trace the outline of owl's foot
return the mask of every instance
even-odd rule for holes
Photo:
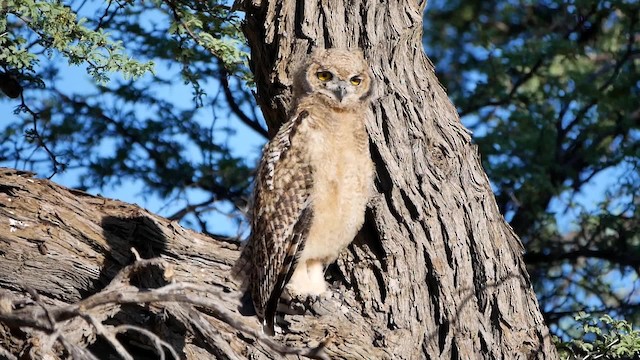
[[[318,305],[322,300],[332,297],[331,292],[327,290],[327,284],[324,278],[324,266],[321,261],[313,260],[309,260],[299,263],[285,288],[285,290],[281,296],[281,301],[278,310],[286,314],[295,315],[307,314],[318,315],[323,312],[316,310],[320,307]]]
[[[291,315],[300,315],[304,314],[308,312],[308,306],[318,301],[319,297],[318,295],[304,295],[300,294],[292,293],[290,289],[286,288],[281,297],[280,302],[278,309],[280,312]]]
[[[307,308],[310,313],[315,316],[321,316],[327,314],[331,311],[328,306],[330,301],[335,301],[335,294],[331,291],[327,291],[322,294],[313,299],[314,300],[306,304]]]
[[[334,297],[331,291],[326,291],[319,295],[309,295],[293,294],[286,290],[282,295],[278,310],[280,312],[291,315],[300,315],[307,314],[317,316],[327,313],[324,309],[323,303]]]

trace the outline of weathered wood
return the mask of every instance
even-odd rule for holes
[[[435,76],[433,66],[422,50],[422,15],[425,2],[356,0],[348,1],[331,0],[321,1],[262,0],[241,2],[247,14],[245,30],[252,52],[252,69],[256,77],[258,100],[273,132],[285,119],[290,98],[291,75],[302,58],[315,47],[362,47],[377,79],[376,97],[368,125],[373,158],[376,164],[378,197],[372,201],[363,239],[338,262],[356,299],[356,311],[366,316],[373,332],[365,334],[373,344],[384,344],[385,352],[398,359],[437,358],[465,359],[474,358],[497,359],[553,359],[557,357],[524,266],[521,244],[500,213],[469,132],[461,125],[456,111]]]
[[[31,288],[39,295],[44,305],[58,307],[76,302],[103,289],[117,272],[134,261],[132,246],[145,258],[160,257],[172,266],[172,280],[215,285],[221,293],[228,292],[231,298],[223,305],[230,311],[236,311],[238,304],[237,295],[228,291],[236,286],[227,280],[227,270],[237,255],[238,244],[216,240],[183,228],[177,224],[152,214],[139,207],[61,187],[49,181],[35,179],[29,174],[0,168],[0,287],[6,290],[2,295],[13,300],[31,298],[24,292]],[[84,346],[91,343],[96,337],[81,338],[91,332],[87,323],[79,319],[75,319],[61,326],[70,340]],[[117,306],[99,310],[98,315],[102,319],[113,316],[130,317],[136,322],[144,323],[145,312],[132,311],[120,312]],[[15,337],[17,346],[38,336],[33,334],[25,334],[22,339]],[[153,287],[153,278],[140,279],[141,287]],[[162,307],[148,310],[157,316],[162,315]],[[166,324],[166,331],[172,328]]]
[[[47,316],[51,314],[57,323],[56,328],[68,342],[103,356],[114,350],[96,335],[96,330],[75,312],[89,315],[108,325],[134,324],[151,330],[173,346],[182,358],[195,359],[214,356],[223,359],[242,359],[252,354],[253,358],[280,359],[283,355],[268,342],[255,340],[262,327],[255,316],[240,314],[242,294],[229,276],[229,270],[239,254],[237,243],[208,237],[183,228],[178,224],[152,214],[139,207],[65,188],[46,180],[36,179],[30,174],[0,167],[0,303],[10,304],[0,308],[0,347],[17,354],[30,354],[25,358],[41,358],[45,353],[58,358],[63,353],[62,346],[49,336]],[[290,327],[286,336],[279,335],[274,338],[291,348],[314,348],[324,341],[322,355],[337,359],[375,359],[393,358],[393,354],[372,344],[378,333],[359,311],[359,300],[343,286],[339,291],[345,296],[325,300],[315,309],[323,315],[285,316]],[[172,293],[161,298],[175,301],[140,301],[141,306],[130,305],[139,289],[147,291],[159,290],[170,281],[174,284],[191,284],[208,287],[203,291],[180,291],[190,296],[187,300]],[[154,271],[129,272],[124,282],[108,285],[114,278],[136,260],[131,248],[135,248],[142,258],[161,259],[164,265]],[[136,334],[127,334],[123,341],[133,355],[148,356],[153,352],[129,344],[139,340]],[[112,295],[118,293],[113,303],[97,306],[91,305]],[[13,320],[17,315],[33,320],[31,328]],[[53,349],[47,353],[44,345],[48,340],[55,343]],[[38,295],[40,304],[36,304],[29,290]],[[43,311],[42,306],[49,309],[48,315]]]

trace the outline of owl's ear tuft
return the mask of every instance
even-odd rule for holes
[[[314,47],[311,52],[309,56],[309,60],[307,61],[320,61],[326,57],[328,52],[332,50],[333,49],[327,49],[320,47]]]

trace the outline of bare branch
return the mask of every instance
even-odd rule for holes
[[[222,65],[219,59],[220,76],[220,80],[225,97],[226,101],[230,108],[233,112],[243,123],[263,137],[268,139],[268,131],[264,128],[258,123],[257,119],[253,119],[246,115],[237,103],[230,88],[228,77],[229,75],[226,69]]]
[[[26,104],[25,99],[23,94],[20,94],[21,101],[20,108],[22,111],[27,113],[31,116],[32,120],[33,126],[32,130],[29,135],[37,142],[38,146],[45,150],[51,161],[53,165],[53,173],[47,178],[50,179],[55,175],[65,169],[66,164],[60,163],[57,159],[57,157],[44,141],[40,132],[38,129],[38,122],[40,118],[40,113],[34,111]]]
[[[169,344],[153,333],[143,328],[136,326],[130,325],[124,324],[126,325],[119,325],[113,330],[118,333],[121,333],[129,331],[133,331],[138,332],[148,337],[153,343],[156,351],[160,357],[160,360],[164,360],[165,358],[164,351],[161,349],[164,347],[171,352],[172,356],[176,359],[180,359],[180,358],[175,349]]]
[[[240,107],[236,101],[230,88],[228,78],[229,74],[222,59],[219,55],[212,51],[209,52],[217,59],[220,72],[220,81],[227,103],[232,111],[243,123],[263,137],[268,138],[268,131],[260,125],[260,123],[255,119],[250,118]],[[183,21],[175,5],[172,1],[164,1],[169,7],[175,20],[180,23],[187,33],[196,43],[200,44],[203,42],[198,35],[192,31],[188,25]]]
[[[103,337],[116,351],[123,359],[128,360],[134,360],[133,356],[127,351],[124,347],[116,338],[114,333],[106,329],[104,325],[100,322],[96,320],[93,316],[89,315],[83,315],[82,317],[93,326],[96,330],[97,334]]]
[[[154,266],[164,267],[166,263],[161,258],[139,259],[134,263],[122,269],[104,290],[74,304],[66,306],[50,308],[43,305],[36,308],[27,308],[15,311],[11,314],[0,314],[0,322],[31,328],[51,333],[55,339],[61,340],[61,335],[58,331],[51,328],[50,321],[55,325],[76,317],[80,317],[91,323],[96,330],[97,334],[107,340],[121,357],[128,360],[133,358],[115,337],[115,333],[119,333],[130,330],[139,332],[148,336],[146,330],[132,326],[120,326],[111,331],[91,315],[91,311],[98,307],[107,305],[177,303],[205,308],[208,314],[264,344],[271,349],[282,354],[293,354],[315,359],[328,359],[323,350],[332,337],[329,336],[316,347],[308,348],[295,348],[282,345],[266,335],[243,323],[240,319],[241,315],[230,313],[219,304],[229,300],[218,287],[183,282],[170,284],[162,287],[141,292],[139,288],[129,285],[128,278],[145,267]],[[177,353],[171,348],[169,344],[156,337],[149,336],[150,340],[157,346],[166,346],[177,359]],[[202,327],[204,323],[214,329],[208,322],[201,322],[193,325]]]

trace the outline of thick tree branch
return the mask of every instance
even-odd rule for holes
[[[574,261],[580,259],[589,258],[605,260],[612,263],[630,267],[640,274],[640,256],[633,254],[621,254],[618,249],[595,249],[581,248],[576,250],[566,251],[559,249],[543,253],[533,252],[527,252],[524,256],[528,265],[545,264],[568,260],[569,261]]]
[[[281,359],[283,353],[315,358],[339,358],[356,353],[355,359],[390,359],[389,349],[372,346],[369,321],[357,311],[359,302],[351,291],[341,286],[341,297],[327,299],[317,308],[323,315],[286,315],[279,324],[287,333],[273,338],[265,337],[255,316],[240,301],[242,293],[228,271],[238,255],[239,243],[216,239],[184,229],[174,222],[152,215],[138,207],[60,187],[48,181],[33,179],[28,174],[0,168],[0,217],[10,221],[0,224],[0,253],[4,254],[0,267],[0,287],[6,290],[0,297],[0,305],[9,303],[0,314],[0,339],[10,338],[17,328],[25,330],[14,335],[15,343],[7,344],[0,341],[0,346],[15,354],[25,351],[47,350],[60,356],[60,351],[77,354],[80,358],[95,358],[90,352],[99,351],[101,355],[113,353],[117,343],[107,341],[103,349],[95,340],[98,333],[105,335],[122,330],[106,324],[130,325],[153,331],[176,350],[181,358],[200,359],[223,353],[232,359],[245,358],[247,352],[260,353],[270,359]],[[117,339],[134,358],[154,356],[144,352],[153,349],[158,339],[145,337],[141,331],[119,332]],[[90,316],[105,327],[86,327]],[[52,343],[52,348],[30,347],[36,337],[38,344]],[[25,297],[26,283],[36,296]],[[141,337],[149,344],[139,345]],[[132,256],[131,248],[141,255]]]

